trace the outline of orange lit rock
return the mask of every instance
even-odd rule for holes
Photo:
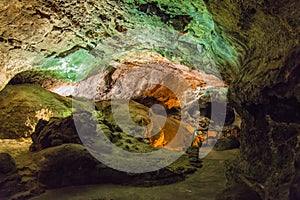
[[[232,136],[235,137],[239,137],[240,135],[240,128],[238,126],[232,125],[227,127],[226,128],[226,129],[222,131],[222,136],[224,137],[228,137]]]
[[[163,129],[159,134],[159,137],[156,139],[155,137],[151,137],[150,140],[150,144],[155,147],[163,147],[168,143],[165,139],[165,133]]]
[[[162,103],[167,108],[182,107],[190,101],[197,99],[206,92],[206,88],[215,88],[217,89],[227,87],[223,82],[214,76],[190,69],[186,66],[175,64],[160,55],[159,54],[147,51],[133,51],[118,59],[118,62],[111,63],[109,68],[105,71],[99,73],[103,75],[96,74],[78,83],[75,89],[75,95],[83,97],[97,101],[115,99],[134,99],[143,102],[150,98]]]
[[[202,142],[206,139],[204,135],[198,135],[198,137],[197,135],[193,141],[192,146],[198,147]]]
[[[163,106],[167,110],[176,107],[182,108],[199,99],[203,100],[204,104],[210,101],[209,97],[201,97],[213,89],[218,90],[227,86],[215,76],[206,74],[203,72],[192,70],[185,66],[173,63],[167,59],[156,53],[148,51],[131,51],[120,57],[110,64],[106,71],[91,76],[75,85],[75,91],[74,96],[84,97],[97,102],[105,100],[124,99],[130,99],[141,103],[147,106],[151,106],[157,103]],[[162,120],[163,116],[157,117],[158,123],[152,122],[153,126],[149,125],[146,135],[150,138],[151,145],[157,147],[162,147],[170,149],[180,149],[192,144],[194,129],[188,124],[181,123],[181,118],[175,119],[167,116],[166,123],[162,126],[158,126]],[[181,116],[184,120],[189,121],[188,117]]]
[[[148,97],[152,97],[160,102],[164,102],[164,103],[169,109],[173,107],[180,107],[181,105],[178,99],[174,93],[167,88],[163,86],[159,85],[156,85],[152,90],[148,91],[149,92],[144,94]]]
[[[149,108],[137,102],[133,101],[129,101],[128,105],[122,103],[114,102],[114,109],[118,111],[119,115],[117,116],[112,116],[111,110],[111,106],[112,102],[108,101],[102,101],[96,103],[97,110],[103,113],[104,119],[111,122],[114,126],[118,125],[124,133],[132,135],[136,137],[149,138],[149,142],[151,146],[169,149],[172,150],[181,150],[191,145],[193,138],[194,128],[188,124],[178,119],[176,119],[172,116],[167,116],[156,114]]]
[[[213,137],[213,138],[217,137],[218,133],[215,131],[208,131],[208,137]]]
[[[160,124],[159,121],[162,121],[164,117],[156,115],[151,122],[151,127],[148,131],[148,135],[150,142],[151,145],[155,147],[161,147],[173,150],[182,150],[182,149],[191,145],[194,130],[191,126],[173,118],[169,117],[167,118],[165,123],[162,128],[157,126]]]

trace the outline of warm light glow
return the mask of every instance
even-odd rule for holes
[[[150,139],[150,144],[155,147],[163,147],[168,143],[165,139],[165,136],[164,129],[162,129],[159,135],[160,135],[158,139],[154,139],[152,136]]]
[[[172,118],[167,118],[166,122],[162,128],[155,127],[148,131],[150,131],[150,132],[154,130],[161,130],[156,134],[149,138],[150,142],[150,146],[151,145],[155,147],[164,148],[171,150],[177,150],[181,151],[185,146],[184,140],[185,141],[187,141],[191,139],[194,132],[194,128],[189,125]],[[154,120],[153,125],[153,126],[157,126],[159,124],[155,121]]]
[[[192,144],[192,146],[198,147],[201,143],[205,141],[206,137],[205,135],[199,135],[197,136],[196,136]]]

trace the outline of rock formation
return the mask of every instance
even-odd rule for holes
[[[58,95],[48,91],[41,87],[36,85],[24,84],[26,85],[14,85],[16,86],[9,85],[1,91],[0,100],[0,119],[1,123],[0,130],[0,138],[13,138],[28,137],[33,132],[38,121],[40,119],[48,120],[52,117],[62,117],[67,116],[71,114],[72,100]]]
[[[289,185],[295,175],[295,169],[294,164],[296,156],[299,131],[299,75],[299,32],[299,13],[294,10],[300,6],[298,1],[237,1],[233,3],[229,1],[206,1],[208,9],[212,14],[214,20],[219,26],[219,30],[225,34],[238,45],[240,51],[245,53],[241,55],[241,67],[236,73],[234,79],[230,85],[230,101],[242,117],[241,138],[241,157],[234,165],[239,164],[235,169],[229,168],[228,178],[230,183],[243,182],[255,190],[265,199],[288,199]]]
[[[20,183],[22,177],[18,174],[14,159],[8,154],[6,153],[0,153],[0,164],[1,162],[0,169],[0,199],[8,198],[10,196],[18,192],[23,190],[23,189]]]
[[[13,93],[13,88],[25,86],[6,86],[7,84],[34,83],[49,88],[56,88],[63,85],[73,86],[75,81],[85,93],[77,89],[76,93],[95,100],[106,100],[117,94],[124,98],[133,95],[135,100],[146,105],[160,102],[174,113],[180,104],[172,92],[161,86],[151,87],[146,80],[122,76],[143,73],[151,80],[155,81],[162,71],[174,77],[178,70],[187,80],[188,85],[193,89],[190,98],[196,100],[207,92],[207,88],[199,92],[197,88],[205,85],[194,75],[199,75],[201,70],[223,79],[228,86],[229,105],[240,115],[242,123],[240,133],[240,156],[227,167],[228,187],[220,198],[238,198],[248,192],[250,199],[299,199],[299,174],[300,86],[299,88],[300,56],[300,14],[298,10],[300,4],[298,0],[280,1],[276,0],[240,1],[224,0],[170,1],[156,0],[142,1],[138,0],[72,1],[49,0],[45,1],[37,0],[32,1],[2,0],[0,4],[0,49],[1,61],[0,86],[3,95],[1,101],[3,116],[1,121],[12,114],[18,116],[16,120],[7,119],[12,123],[2,123],[0,137],[20,137],[29,129],[24,126],[27,117],[35,118],[36,112],[40,110],[39,102],[33,102],[34,106],[30,104],[21,92]],[[60,100],[53,108],[45,106],[53,112],[57,109],[68,111],[67,100],[59,96],[55,98]],[[217,90],[213,94],[223,94],[224,85],[216,84]],[[36,87],[32,87],[27,94],[39,96]],[[18,111],[21,105],[29,111],[24,115]],[[132,53],[143,52],[140,57],[135,55],[136,61],[131,59]],[[20,106],[11,108],[9,103],[16,100]],[[152,55],[161,54],[159,62]],[[46,98],[42,102],[48,105],[47,99],[48,95],[43,93]],[[152,62],[144,62],[144,57],[150,58]],[[125,90],[119,86],[120,81],[124,84]],[[90,90],[88,84],[95,86]],[[196,71],[188,70],[184,65]],[[136,83],[139,87],[133,90]],[[148,51],[154,53],[147,56]],[[242,186],[236,191],[236,186]],[[205,98],[204,104],[208,102]]]

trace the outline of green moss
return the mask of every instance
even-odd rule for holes
[[[165,18],[161,15],[167,15],[169,19],[165,24],[169,24],[176,16],[189,16],[192,20],[180,31],[188,31],[189,35],[187,36],[192,38],[195,37],[198,43],[204,46],[210,57],[214,59],[218,64],[223,65],[228,63],[232,65],[237,65],[238,63],[237,57],[238,57],[237,53],[226,39],[220,34],[215,30],[215,25],[211,15],[207,10],[205,5],[202,0],[191,1],[187,0],[178,0],[174,1],[164,0],[147,0],[149,1],[138,0],[132,1],[125,0],[126,3],[128,3],[131,13],[135,16],[140,18],[142,16],[143,20],[140,21],[149,22],[146,24],[150,24],[157,25],[157,18],[151,23],[145,19],[148,17],[152,19],[158,14],[160,15],[160,19],[162,20]],[[149,9],[141,9],[141,7],[147,5]],[[155,10],[155,6],[159,11]],[[146,13],[148,15],[142,15]],[[170,25],[168,28],[171,29]],[[144,12],[140,11],[144,10]]]
[[[201,69],[209,73],[219,73],[215,63],[220,67],[238,66],[238,57],[237,53],[230,44],[226,37],[217,31],[211,15],[207,10],[205,5],[202,0],[191,1],[187,0],[177,0],[173,1],[167,0],[123,0],[122,4],[124,8],[122,11],[118,11],[118,17],[114,16],[110,14],[99,17],[95,17],[94,23],[99,25],[99,30],[81,30],[80,35],[85,38],[89,38],[88,33],[96,33],[105,32],[107,36],[99,35],[93,38],[91,47],[94,50],[88,51],[79,47],[74,52],[58,53],[42,61],[40,65],[43,70],[51,70],[66,80],[73,81],[77,81],[86,77],[94,68],[101,69],[105,68],[111,60],[117,59],[118,55],[124,52],[132,50],[147,49],[157,52],[174,62],[184,64],[193,69]],[[128,31],[130,33],[123,33],[123,29]],[[115,19],[115,23],[107,19]]]
[[[37,85],[25,84],[20,85],[8,85],[1,91],[0,96],[0,122],[2,125],[0,128],[0,138],[11,138],[28,137],[33,131],[39,119],[43,119],[48,120],[52,117],[63,117],[70,116],[72,112],[72,100],[69,98],[63,97],[49,91]]]
[[[88,73],[95,63],[95,58],[86,50],[80,49],[64,57],[53,57],[47,58],[41,61],[41,69],[43,70],[52,71],[52,73],[56,74],[59,78],[64,79],[70,81],[76,81],[85,78]]]

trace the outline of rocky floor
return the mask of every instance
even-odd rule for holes
[[[238,151],[237,148],[233,150],[219,151],[211,151],[203,160],[203,167],[183,181],[168,185],[152,187],[138,187],[114,185],[100,185],[80,186],[63,188],[61,189],[49,190],[45,193],[37,197],[31,198],[31,200],[51,200],[55,199],[74,200],[94,200],[111,199],[115,200],[130,199],[138,199],[157,200],[161,199],[165,200],[172,199],[206,200],[215,199],[216,195],[225,187],[225,177],[224,173],[225,171],[224,164],[226,160],[230,160],[234,158]]]
[[[205,159],[205,165],[203,171],[197,154],[198,148],[192,147],[174,163],[163,169],[156,172],[138,175],[116,171],[96,162],[92,158],[79,143],[67,138],[78,138],[76,129],[81,130],[84,124],[84,130],[90,130],[88,134],[93,134],[94,124],[90,124],[90,115],[85,112],[74,112],[73,117],[80,119],[79,127],[75,128],[71,117],[61,118],[56,116],[54,111],[63,109],[68,114],[70,110],[70,99],[50,92],[38,86],[25,84],[6,87],[1,98],[6,100],[0,101],[0,105],[7,110],[2,111],[3,116],[2,120],[8,120],[0,134],[5,132],[6,127],[16,129],[15,133],[20,133],[27,125],[25,119],[29,114],[23,110],[31,110],[31,119],[40,120],[30,138],[26,139],[0,139],[0,152],[8,153],[15,161],[15,170],[3,179],[5,184],[2,188],[3,192],[0,200],[5,199],[9,196],[14,200],[27,199],[40,195],[48,190],[41,198],[45,195],[57,194],[61,195],[59,191],[70,194],[73,200],[74,191],[66,192],[70,188],[52,190],[48,188],[60,188],[73,185],[102,184],[101,186],[90,186],[72,187],[75,191],[82,192],[82,199],[101,199],[105,198],[114,199],[124,198],[129,199],[135,198],[140,199],[156,199],[162,195],[161,199],[173,199],[177,196],[184,198],[186,195],[190,199],[198,199],[204,195],[209,199],[213,198],[216,194],[213,185],[220,191],[225,187],[224,162],[228,157],[216,152]],[[108,110],[110,103],[105,101],[97,102],[97,114],[98,125],[108,138],[118,146],[129,151],[138,152],[151,151],[157,147],[153,142],[159,141],[163,138],[162,144],[173,140],[172,134],[178,132],[173,127],[177,127],[180,121],[172,116],[168,117],[163,131],[158,134],[159,138],[152,137],[148,140],[138,140],[126,135],[112,117]],[[129,105],[132,120],[136,123],[150,123],[148,108],[141,104],[133,101]],[[185,141],[193,134],[185,123],[181,140]],[[125,121],[127,117],[122,115],[118,122],[125,125],[132,130],[136,130]],[[122,106],[116,103],[119,113],[126,113]],[[93,144],[102,146],[101,139],[97,137]],[[48,199],[60,199],[69,197],[51,196]],[[150,126],[153,131],[161,129],[154,124]],[[8,118],[8,113],[14,113],[15,120]],[[48,108],[43,110],[34,105],[44,105]],[[151,185],[156,187],[135,187],[139,185],[146,186]],[[108,158],[112,157],[112,153],[107,153]],[[26,90],[32,95],[24,95]],[[77,161],[82,159],[87,165]],[[116,160],[120,163],[125,157]],[[153,166],[161,162],[152,162]],[[163,117],[158,117],[153,120],[159,120]],[[88,195],[97,195],[92,198]],[[76,101],[81,107],[82,103]],[[6,99],[11,99],[8,104]],[[19,104],[22,102],[21,106],[14,106]],[[111,185],[109,184],[120,184],[124,185]],[[185,181],[179,182],[187,177]],[[12,124],[16,120],[18,123]],[[32,126],[37,122],[32,122]],[[172,152],[172,148],[167,151]],[[168,154],[169,158],[173,156]]]
[[[238,152],[237,148],[232,150],[220,151],[212,151],[202,160],[203,167],[190,175],[183,181],[172,184],[152,187],[139,187],[115,185],[111,184],[99,185],[75,186],[58,189],[48,190],[43,194],[39,196],[31,198],[33,200],[50,200],[57,199],[88,200],[111,199],[119,200],[123,199],[191,199],[204,200],[215,199],[217,193],[223,190],[225,186],[225,169],[224,164],[226,160],[232,160]],[[30,139],[21,139],[17,140],[11,139],[1,139],[0,152],[9,152],[15,159],[19,172],[23,177],[22,181],[27,187],[35,185],[34,177],[30,177],[31,172],[35,167],[32,158],[35,153],[28,151],[31,141]],[[25,192],[24,194],[19,194],[19,196],[26,196]]]
[[[33,153],[28,150],[33,141],[29,138],[26,139],[22,138],[20,139],[0,139],[0,152],[4,152],[10,154],[13,158],[15,162],[17,170],[18,175],[20,175],[21,179],[17,181],[13,179],[11,181],[15,181],[15,187],[20,189],[16,189],[16,195],[11,198],[13,199],[25,199],[30,196],[36,195],[35,192],[40,193],[44,191],[40,189],[35,176],[36,166],[35,162],[33,162]],[[6,200],[7,198],[0,195],[0,199]],[[7,192],[4,186],[2,184],[4,192]],[[5,180],[4,183],[5,185]]]
[[[8,153],[15,158],[18,166],[18,161],[21,162],[22,162],[23,159],[22,158],[26,156],[28,152],[28,149],[32,142],[31,138],[26,138],[28,139],[23,138],[19,139],[0,139],[0,152],[4,152]],[[20,162],[19,164],[21,164]]]

